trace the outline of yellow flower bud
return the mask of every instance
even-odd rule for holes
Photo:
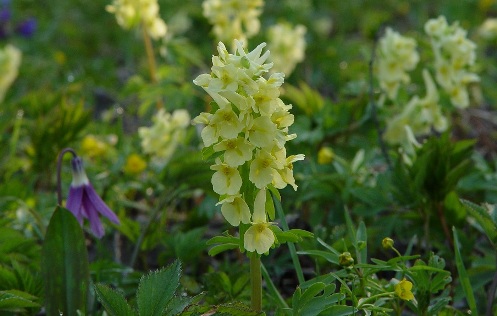
[[[382,240],[382,247],[385,249],[389,249],[393,248],[394,244],[394,240],[388,237],[387,237]]]
[[[339,262],[340,266],[347,267],[348,267],[354,264],[354,260],[349,252],[343,252],[339,257]]]
[[[334,158],[334,153],[331,148],[327,147],[323,147],[319,150],[318,155],[318,163],[321,164],[328,164],[332,162]]]

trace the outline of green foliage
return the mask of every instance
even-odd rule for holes
[[[123,315],[127,316],[140,315],[148,315],[167,316],[178,315],[192,302],[192,298],[177,296],[175,293],[179,285],[179,281],[181,276],[181,265],[178,260],[169,266],[158,271],[152,272],[142,277],[136,294],[137,310],[132,308],[121,293],[103,284],[98,284],[94,287],[99,300],[107,311],[112,315],[118,316]]]
[[[118,316],[120,315],[125,316],[131,316],[138,315],[128,304],[125,299],[123,295],[117,291],[110,288],[110,287],[103,284],[96,284],[95,289],[97,296],[99,300],[102,304],[107,312],[111,315]]]
[[[461,255],[460,248],[460,244],[457,232],[455,228],[453,228],[454,243],[454,247],[456,264],[460,280],[465,296],[470,308],[471,312],[476,314],[478,312],[474,295],[474,292],[471,286],[468,275],[464,266],[464,263]]]
[[[496,209],[494,205],[485,204],[481,206],[475,204],[469,201],[465,200],[461,200],[466,209],[471,217],[475,220],[477,224],[479,229],[483,231],[489,239],[493,246],[493,247],[497,249],[497,213]]]
[[[26,308],[40,307],[37,297],[25,292],[16,290],[9,290],[7,291],[0,291],[0,311],[4,313],[19,313],[24,312]]]
[[[43,246],[41,266],[45,288],[45,304],[47,313],[53,315],[58,314],[60,310],[66,315],[78,315],[78,310],[84,313],[86,309],[86,302],[88,294],[89,275],[88,256],[82,229],[75,217],[69,210],[60,207],[56,207],[48,226]]]

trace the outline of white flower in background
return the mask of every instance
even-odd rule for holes
[[[270,60],[274,63],[272,70],[274,72],[280,72],[286,75],[290,75],[298,63],[304,60],[306,44],[305,39],[306,29],[303,25],[298,25],[293,28],[289,23],[279,23],[268,28],[268,48],[271,52]]]
[[[476,54],[476,44],[467,38],[467,32],[459,26],[457,22],[449,25],[444,17],[442,15],[436,19],[429,20],[425,25],[425,31],[430,38],[435,59],[436,79],[438,83],[449,95],[452,104],[458,108],[465,108],[469,106],[469,98],[467,90],[467,85],[471,83],[480,81],[478,75],[470,71],[470,67],[475,64]]]
[[[379,40],[378,47],[377,61],[375,64],[375,70],[380,86],[390,99],[393,100],[397,97],[398,90],[401,84],[408,84],[411,78],[407,72],[413,70],[416,66],[419,60],[419,55],[416,50],[417,43],[414,39],[402,36],[388,27],[384,36]]]
[[[265,206],[267,187],[271,185],[278,189],[285,188],[288,184],[297,189],[293,175],[293,163],[304,159],[304,155],[286,156],[285,143],[297,136],[287,132],[294,119],[289,112],[291,106],[286,104],[279,98],[281,86],[284,80],[284,74],[274,73],[267,79],[262,76],[270,72],[272,64],[265,63],[269,56],[269,52],[262,53],[265,43],[259,45],[252,52],[245,52],[241,42],[235,40],[236,49],[234,54],[229,53],[221,41],[218,46],[219,55],[212,58],[213,64],[210,74],[201,74],[194,80],[195,84],[203,88],[215,101],[213,113],[202,113],[194,119],[192,123],[204,125],[201,134],[204,145],[218,154],[215,164],[210,168],[215,171],[211,180],[214,191],[220,195],[221,213],[232,226],[251,223],[244,236],[244,246],[247,251],[261,254],[267,252],[276,240],[267,220]],[[248,194],[253,199],[247,202],[247,187],[259,190],[254,200],[252,193]],[[248,205],[254,208],[251,212]]]
[[[479,35],[483,38],[487,40],[492,40],[497,38],[497,18],[487,18],[480,27],[478,31]]]
[[[22,54],[19,49],[12,45],[8,44],[2,49],[0,49],[0,102],[2,102],[8,89],[17,77],[20,64],[21,64]]]
[[[165,165],[174,153],[177,147],[184,142],[186,135],[186,129],[190,124],[190,115],[186,110],[182,109],[175,110],[172,115],[163,109],[160,109],[153,119],[153,125],[150,127],[140,127],[138,130],[139,137],[141,138],[141,145],[144,152],[151,155],[154,161],[161,166]]]
[[[418,96],[414,96],[403,109],[401,113],[395,116],[387,122],[386,130],[383,136],[386,141],[391,144],[401,145],[403,148],[410,147],[416,142],[415,137],[429,134],[432,128],[438,132],[442,132],[448,129],[448,124],[447,119],[443,116],[439,103],[439,95],[435,84],[428,71],[424,68],[423,73],[426,89],[426,96],[420,99]]]
[[[203,5],[203,14],[213,26],[213,31],[218,41],[226,42],[231,44],[236,39],[243,42],[246,46],[247,39],[258,33],[260,28],[260,22],[258,18],[262,11],[263,0],[204,0]]]
[[[165,36],[167,32],[167,24],[159,17],[159,6],[156,0],[114,0],[112,5],[106,5],[106,10],[111,13],[115,14],[118,24],[125,29],[130,29],[142,25],[150,36],[154,39],[158,39]]]

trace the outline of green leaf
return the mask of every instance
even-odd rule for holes
[[[478,311],[474,294],[468,275],[464,266],[463,260],[460,251],[460,243],[458,239],[458,235],[455,227],[453,227],[454,247],[456,260],[456,264],[460,280],[461,285],[465,294],[466,299],[470,308],[472,314],[477,315]]]
[[[239,244],[238,243],[236,244],[225,244],[217,245],[211,248],[208,252],[209,256],[214,256],[225,251],[234,249],[239,248]]]
[[[273,200],[271,196],[271,193],[268,189],[266,192],[266,198],[265,207],[266,211],[268,214],[270,221],[273,221],[275,217],[275,208]]]
[[[38,298],[25,292],[16,290],[10,290],[6,291],[0,291],[0,311],[3,310],[5,311],[10,310],[16,310],[21,308],[34,307],[39,307],[40,305],[34,301],[38,300]]]
[[[78,222],[72,213],[64,208],[56,207],[48,226],[42,250],[42,255],[41,268],[45,286],[45,306],[48,315],[59,315],[60,312],[67,316],[78,315],[77,310],[85,312],[89,280],[89,274],[88,257],[83,232]]]
[[[137,293],[137,303],[139,314],[141,316],[162,316],[166,308],[166,307],[173,297],[175,292],[179,285],[179,281],[181,273],[181,265],[179,261],[176,261],[166,268],[158,271],[150,273],[141,279]]]
[[[95,289],[98,299],[102,304],[107,312],[111,315],[116,316],[131,316],[138,315],[132,309],[126,301],[123,295],[119,292],[103,284],[95,284]]]
[[[470,216],[474,218],[478,224],[483,230],[495,248],[497,248],[497,223],[493,221],[493,219],[489,211],[489,205],[485,205],[485,207],[480,206],[469,201],[461,199],[461,203],[465,206]]]
[[[339,256],[337,254],[329,252],[318,250],[308,250],[304,251],[299,251],[298,254],[308,255],[315,256],[323,258],[329,262],[333,263],[338,265],[339,263],[339,259],[338,261]]]

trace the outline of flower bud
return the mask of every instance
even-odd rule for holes
[[[349,252],[343,252],[339,257],[339,262],[340,266],[347,267],[348,267],[354,264],[354,260]]]
[[[382,244],[383,248],[388,250],[389,249],[393,248],[394,242],[394,240],[388,237],[387,237],[382,240]]]
[[[321,164],[328,164],[332,162],[334,158],[334,153],[331,148],[327,147],[323,147],[319,150],[318,155],[318,163]]]

